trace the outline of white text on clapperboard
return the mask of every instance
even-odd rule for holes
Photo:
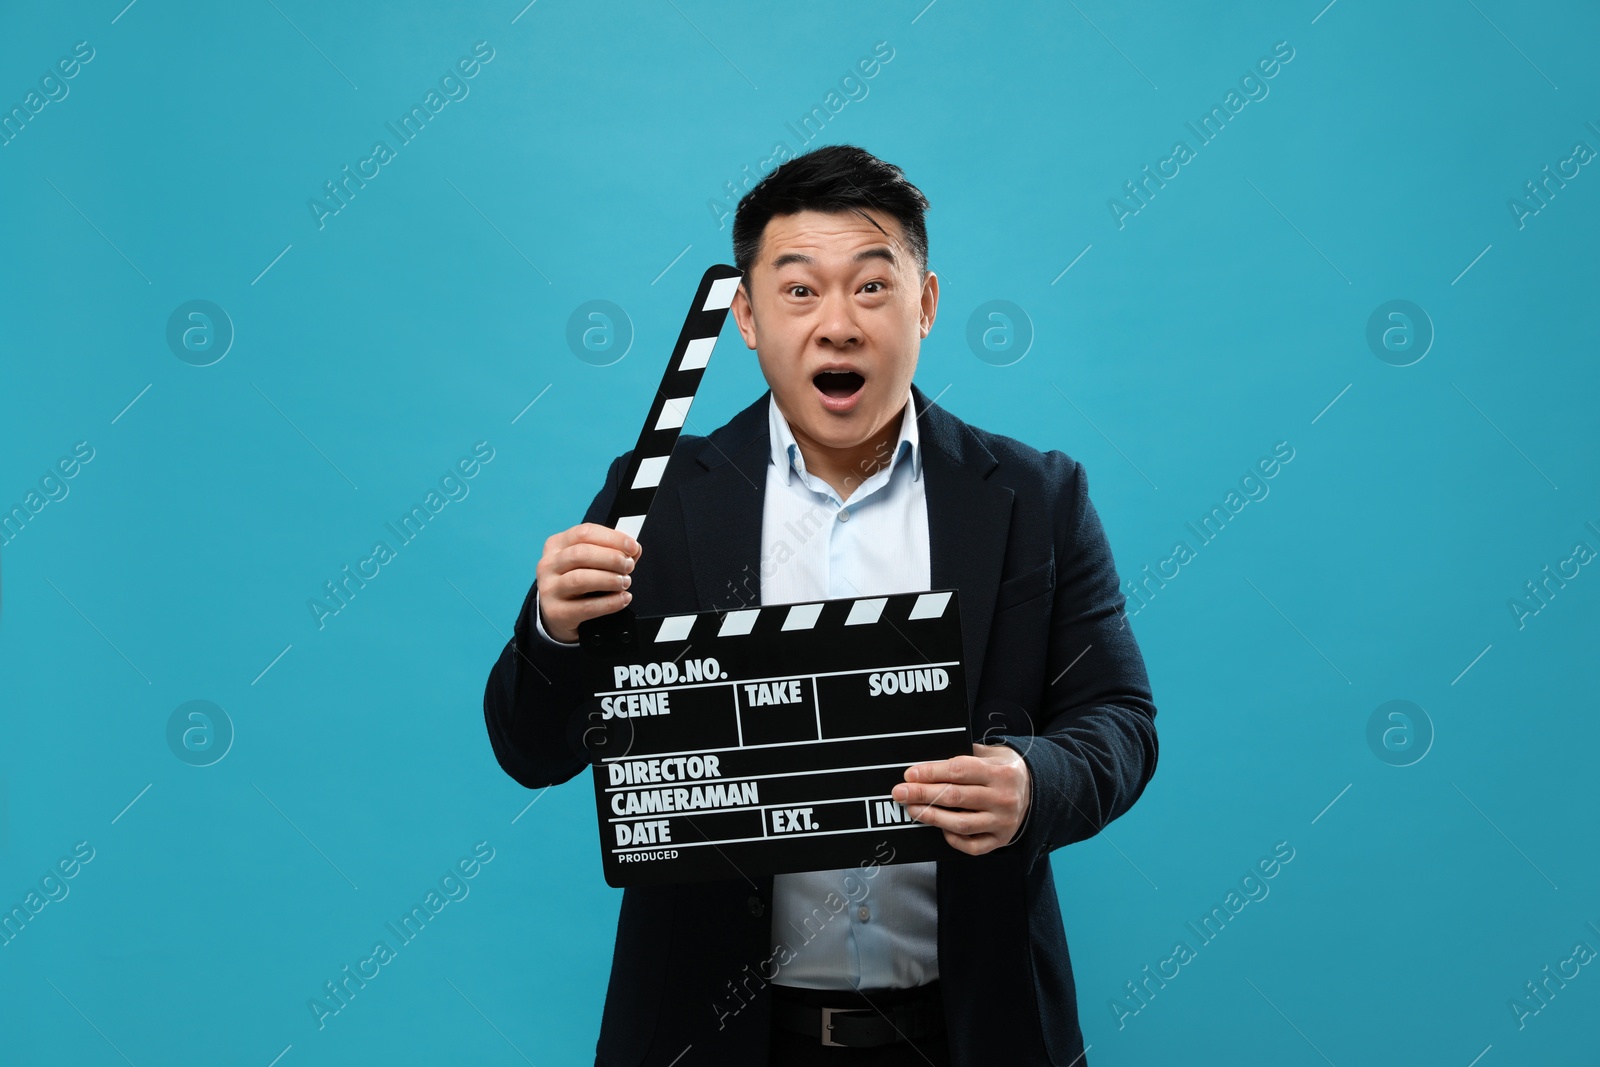
[[[609,784],[614,787],[639,785],[645,789],[613,792],[610,803],[613,814],[623,819],[650,814],[761,806],[759,787],[756,781],[720,782],[691,785],[674,784],[721,777],[719,756],[708,754],[622,760],[608,765]],[[614,666],[613,677],[616,687],[652,687],[705,682],[726,677],[714,656],[679,663],[670,661]],[[950,684],[947,671],[937,667],[868,672],[867,695],[874,697],[942,690]],[[600,699],[603,719],[671,715],[671,691],[663,688],[607,695]],[[802,678],[734,683],[744,691],[746,706],[754,707],[802,703]],[[633,819],[614,823],[617,847],[672,843],[670,820]],[[801,832],[817,828],[811,806],[771,810],[772,833]]]

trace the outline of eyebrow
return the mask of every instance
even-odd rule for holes
[[[787,253],[776,258],[771,264],[771,269],[776,270],[791,264],[815,265],[815,261],[809,255],[797,253]],[[851,259],[856,262],[874,258],[880,258],[885,260],[893,266],[897,261],[891,250],[885,247],[879,247],[864,250],[856,253]]]

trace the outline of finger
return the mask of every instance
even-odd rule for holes
[[[553,535],[547,542],[547,550],[558,551],[571,545],[584,542],[614,549],[638,557],[639,545],[635,539],[621,531],[595,523],[583,523]]]
[[[631,592],[623,591],[614,593],[596,595],[591,597],[583,597],[567,602],[567,610],[573,615],[569,624],[575,628],[580,623],[599,616],[610,614],[619,610],[631,601]]]
[[[937,826],[947,831],[964,836],[996,832],[1003,822],[997,813],[986,811],[952,811],[941,807],[924,805],[912,805],[907,807],[907,813],[914,819],[925,824]]]
[[[956,849],[971,855],[981,855],[993,850],[1003,843],[998,835],[988,833],[970,836],[965,836],[945,831],[944,835],[946,842]]]
[[[902,783],[895,786],[890,793],[893,799],[903,804],[929,804],[952,809],[983,810],[1003,811],[1009,802],[1001,790],[987,786],[940,783]]]
[[[995,826],[1010,838],[1026,816],[1030,802],[1028,796],[1013,789],[964,786],[903,785],[895,788],[894,796],[906,809],[909,815],[927,810],[942,811],[957,814],[980,814],[992,817]],[[899,794],[898,789],[911,790],[910,794],[904,797]]]
[[[557,599],[570,600],[584,597],[594,593],[610,594],[626,590],[631,586],[631,575],[619,574],[611,571],[582,568],[556,575],[548,588]]]
[[[908,767],[905,777],[907,781],[927,783],[940,782],[986,784],[992,780],[993,765],[989,761],[973,756],[962,755],[945,760],[925,762]]]
[[[557,552],[549,561],[551,575],[557,575],[581,568],[608,571],[620,574],[630,574],[635,566],[635,558],[624,551],[580,541]]]

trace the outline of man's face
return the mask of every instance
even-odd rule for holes
[[[921,344],[934,322],[938,292],[937,278],[931,273],[923,280],[896,218],[874,209],[865,209],[878,226],[854,212],[830,213],[811,211],[773,217],[765,227],[759,252],[734,299],[731,307],[746,346],[757,351],[762,372],[798,441],[831,449],[851,449],[869,441],[906,403]]]

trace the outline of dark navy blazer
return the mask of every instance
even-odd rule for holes
[[[1074,982],[1049,856],[1051,850],[1088,838],[1131,807],[1153,775],[1158,755],[1153,702],[1143,658],[1127,621],[1110,547],[1088,493],[1083,465],[1059,451],[1044,452],[964,423],[912,386],[922,443],[932,588],[957,588],[973,739],[1017,748],[1031,772],[1031,809],[1020,839],[979,857],[952,850],[937,866],[938,964],[954,1063],[959,1067],[1085,1064]],[[595,1064],[610,1067],[766,1064],[770,1010],[772,877],[625,889]],[[769,455],[768,392],[708,436],[682,436],[670,460],[640,539],[646,548],[632,582],[634,612],[644,617],[758,605],[762,514]],[[510,777],[532,789],[569,781],[589,764],[576,652],[540,638],[533,619],[535,586],[526,598],[512,636],[489,675],[485,696],[486,723],[496,758]],[[615,460],[584,521],[604,522],[627,456]]]

